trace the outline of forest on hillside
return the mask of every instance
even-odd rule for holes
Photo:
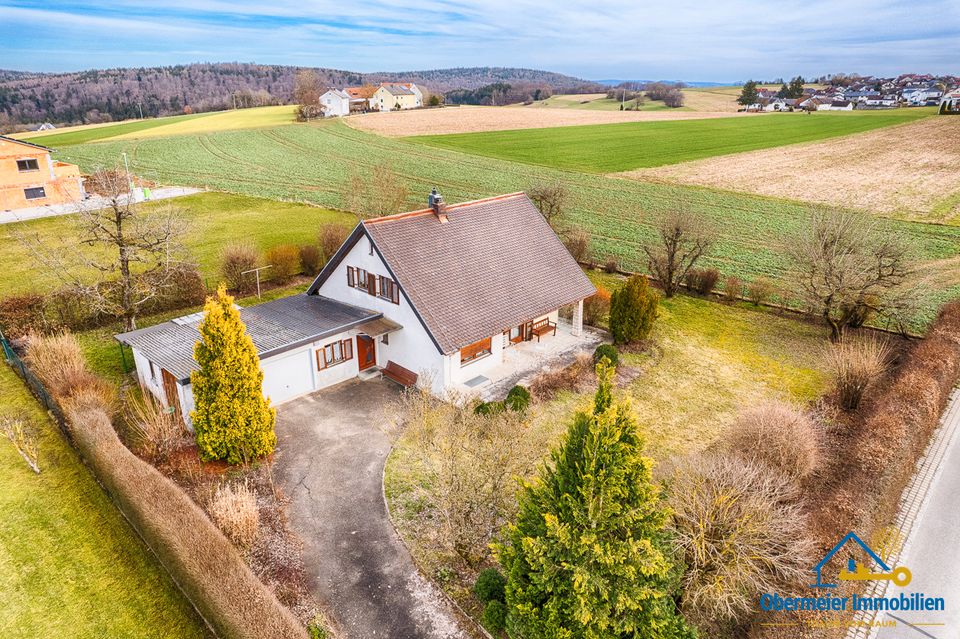
[[[102,122],[129,119],[287,103],[291,102],[295,76],[303,67],[241,63],[200,63],[186,65],[146,68],[124,68],[63,73],[35,73],[0,70],[0,131],[23,129],[42,122],[51,122],[58,125]],[[434,93],[476,89],[490,84],[503,83],[555,91],[576,90],[593,84],[573,77],[539,70],[493,67],[476,67],[404,72],[363,73],[323,68],[314,69],[324,86],[340,87],[387,81],[413,81]]]

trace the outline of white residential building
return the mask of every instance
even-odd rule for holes
[[[318,98],[320,103],[324,108],[324,117],[340,117],[349,115],[351,98],[346,92],[338,89],[330,89]]]

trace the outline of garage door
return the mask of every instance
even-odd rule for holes
[[[261,363],[264,374],[263,387],[265,395],[271,398],[272,404],[278,404],[288,399],[313,391],[312,373],[311,369],[312,363],[309,349],[288,355],[273,357]]]

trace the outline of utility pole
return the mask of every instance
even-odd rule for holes
[[[241,272],[241,275],[247,274],[252,272],[256,274],[257,292],[257,296],[259,300],[261,297],[260,279],[259,272],[262,270],[267,269],[272,267],[272,265],[265,265],[267,266],[257,267],[257,268]]]
[[[129,197],[133,197],[133,183],[130,172],[129,167],[128,157],[126,152],[122,152],[128,184]]]
[[[141,120],[143,119],[142,104],[138,102],[138,108]]]

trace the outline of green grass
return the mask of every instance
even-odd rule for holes
[[[161,183],[191,185],[270,198],[305,201],[325,207],[345,208],[342,194],[352,171],[367,172],[380,163],[392,164],[410,193],[405,208],[421,208],[430,189],[436,185],[450,203],[522,190],[541,180],[561,180],[569,188],[570,198],[566,222],[586,229],[591,235],[593,249],[599,257],[614,256],[626,270],[644,270],[642,245],[654,238],[653,224],[662,213],[682,205],[710,221],[718,231],[717,245],[704,264],[749,281],[759,276],[782,280],[788,266],[782,244],[799,231],[814,209],[813,205],[695,187],[659,184],[567,171],[463,153],[358,131],[336,121],[319,124],[221,132],[209,135],[108,142],[75,146],[58,155],[85,168],[101,165],[125,151],[130,154],[133,170]],[[332,212],[315,212],[313,220],[303,220],[293,211],[317,211],[298,206],[262,202],[264,212],[288,206],[291,215],[259,214],[246,204],[237,212],[230,200],[224,200],[196,215],[207,218],[192,241],[202,252],[199,259],[207,274],[215,270],[215,248],[234,237],[254,237],[263,247],[284,237],[311,238],[319,221],[336,217]],[[960,228],[882,219],[882,226],[905,233],[914,246],[917,261],[942,260],[960,255]],[[38,271],[10,235],[10,224],[0,228],[0,256],[7,269],[6,290],[36,286]],[[931,320],[941,302],[960,293],[956,288],[931,288],[920,321]],[[59,233],[66,221],[43,220]],[[755,119],[799,119],[807,116],[761,116]]]
[[[196,114],[139,120],[103,126],[83,126],[71,128],[59,133],[22,137],[21,139],[52,148],[56,148],[103,140],[127,134],[134,134],[160,127],[164,127],[177,123],[208,117],[215,114],[209,113]]]
[[[25,414],[39,431],[41,475],[33,474],[6,438],[0,438],[0,575],[0,591],[5,599],[0,607],[0,635],[6,639],[32,639],[36,637],[69,637],[74,638],[129,637],[187,639],[208,637],[192,608],[122,517],[61,434],[6,363],[0,361],[0,414]]]
[[[351,225],[356,221],[351,215],[314,206],[232,194],[211,192],[192,195],[169,201],[160,201],[146,205],[152,207],[175,206],[183,210],[190,227],[186,242],[190,259],[196,261],[209,287],[216,287],[220,253],[223,247],[231,242],[248,241],[263,250],[278,244],[297,244],[315,242],[320,225],[329,222]],[[51,290],[57,286],[57,278],[39,267],[24,245],[14,237],[16,233],[40,237],[46,242],[54,243],[75,233],[73,220],[69,217],[54,217],[0,226],[0,259],[6,268],[5,276],[0,283],[0,295],[36,290]]]
[[[835,114],[828,113],[807,115],[797,113],[695,120],[627,123],[410,137],[424,144],[480,155],[563,169],[597,173],[609,173],[664,165],[857,133],[905,122],[913,118],[889,113],[885,115]]]
[[[621,99],[602,97],[589,99],[579,95],[555,95],[522,108],[552,108],[612,111],[620,111]],[[639,109],[635,109],[636,100],[627,100],[624,104],[624,108],[628,110],[653,111],[671,110],[663,101],[655,101],[645,98]],[[691,109],[684,107],[672,110],[687,111]]]

